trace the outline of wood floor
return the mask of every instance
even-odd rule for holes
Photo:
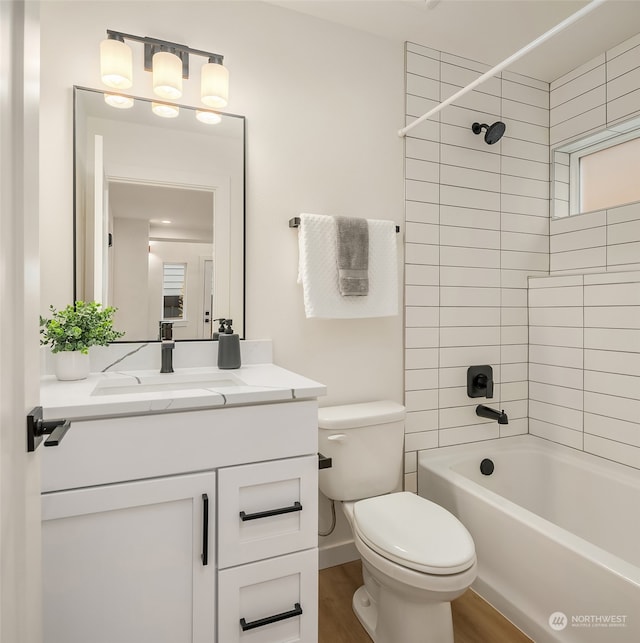
[[[325,569],[320,571],[319,592],[320,599],[319,620],[319,643],[372,643],[370,639],[354,614],[351,606],[352,596],[356,589],[362,585],[362,576],[360,560]],[[530,639],[514,626],[490,605],[469,589],[465,594],[452,603],[452,611],[455,643],[532,643]]]

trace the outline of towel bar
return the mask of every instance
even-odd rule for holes
[[[288,224],[290,228],[295,228],[299,227],[300,223],[300,217],[294,217],[290,219]],[[396,233],[400,233],[400,227],[396,225],[395,228]]]

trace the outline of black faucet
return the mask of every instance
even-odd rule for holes
[[[503,411],[498,411],[484,405],[478,405],[476,408],[476,414],[481,417],[496,420],[500,424],[508,424],[508,419],[507,414]]]
[[[161,342],[161,368],[160,373],[173,373],[174,371],[172,364],[172,356],[175,343],[172,337],[172,322],[160,321],[159,324],[159,339]]]

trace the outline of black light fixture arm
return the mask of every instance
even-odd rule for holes
[[[191,48],[185,45],[181,44],[149,37],[144,37],[108,29],[107,28],[106,32],[109,39],[113,39],[121,41],[129,40],[144,43],[144,68],[147,72],[152,70],[152,63],[153,55],[160,51],[168,51],[176,55],[181,59],[183,67],[183,79],[189,79],[189,55],[195,55],[207,58],[209,62],[223,65],[224,55]]]

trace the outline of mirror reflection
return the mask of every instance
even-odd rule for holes
[[[107,104],[103,92],[75,87],[75,260],[74,299],[93,300],[116,307],[115,327],[125,332],[124,341],[156,341],[159,321],[172,321],[174,339],[207,339],[216,328],[214,318],[233,318],[234,326],[244,336],[244,117],[222,113],[220,122],[210,124],[197,119],[195,108],[180,107],[177,118],[161,118],[152,112],[150,100],[135,98],[130,109],[117,109]]]

